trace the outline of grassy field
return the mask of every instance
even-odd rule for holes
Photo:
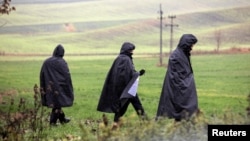
[[[128,41],[133,42],[136,46],[134,58],[134,63],[137,70],[146,69],[146,74],[140,80],[139,94],[149,118],[153,120],[155,116],[166,70],[166,66],[158,67],[159,59],[154,55],[135,55],[137,54],[159,53],[159,33],[159,6],[161,2],[164,15],[163,25],[170,23],[167,15],[174,14],[178,17],[173,21],[180,26],[174,28],[174,48],[183,33],[192,33],[197,36],[198,40],[195,51],[213,51],[216,47],[215,31],[221,31],[221,50],[232,48],[243,48],[249,52],[250,44],[249,32],[250,28],[250,19],[249,14],[250,4],[249,0],[212,0],[208,1],[196,0],[187,0],[182,2],[146,0],[142,2],[131,0],[73,0],[61,0],[57,3],[53,0],[20,0],[11,2],[18,9],[9,15],[0,15],[0,97],[1,106],[6,107],[5,98],[13,98],[18,101],[21,96],[25,98],[28,105],[32,105],[34,101],[33,94],[33,86],[39,83],[39,72],[44,59],[50,56],[55,46],[60,43],[64,45],[66,57],[71,73],[74,87],[75,99],[73,107],[64,109],[67,116],[72,119],[71,123],[55,128],[48,128],[45,133],[51,138],[58,138],[68,136],[80,136],[86,132],[79,125],[89,120],[99,120],[103,113],[97,112],[96,107],[106,75],[123,42]],[[243,122],[235,118],[238,114],[245,116],[247,104],[247,97],[250,93],[250,54],[229,54],[220,54],[192,55],[192,62],[199,99],[199,106],[209,124],[228,123],[239,124]],[[163,26],[163,53],[169,53],[170,27]],[[126,127],[121,132],[125,137],[132,134],[148,135],[147,130],[142,134],[139,125],[135,124],[130,128]],[[131,118],[137,121],[134,111],[130,106],[125,118]],[[114,54],[107,56],[78,56],[82,54]],[[87,131],[93,129],[95,125],[87,125]],[[229,122],[225,117],[228,113],[232,118]],[[113,115],[108,113],[108,117],[111,123]],[[168,57],[164,57],[164,64],[167,64]],[[171,124],[162,123],[167,126],[171,129]],[[137,132],[133,127],[139,127]],[[31,56],[22,56],[24,54]]]
[[[147,53],[151,52],[155,53],[159,52],[160,33],[159,24],[159,4],[161,3],[164,14],[163,27],[163,52],[169,52],[170,28],[164,25],[171,23],[167,15],[175,14],[174,23],[180,25],[174,28],[174,46],[177,44],[178,40],[183,33],[192,33],[198,37],[198,41],[199,50],[214,50],[216,47],[215,31],[221,31],[221,49],[226,49],[234,47],[245,47],[249,48],[250,41],[248,37],[249,25],[249,8],[250,4],[248,0],[232,1],[234,0],[206,1],[187,0],[181,3],[170,1],[161,1],[149,0],[142,2],[135,2],[131,0],[127,1],[106,0],[84,1],[77,1],[71,2],[63,0],[58,3],[51,1],[37,1],[24,0],[16,2],[12,1],[17,10],[8,15],[1,16],[0,25],[4,24],[0,29],[0,35],[1,41],[0,48],[0,52],[16,54],[50,54],[50,50],[55,47],[58,43],[65,45],[68,53],[115,53],[116,51],[124,41],[130,41],[136,44],[138,52],[143,52]],[[133,3],[133,5],[127,5],[127,3]]]
[[[250,59],[250,54],[230,54],[224,55],[217,54],[213,55],[196,55],[192,56],[192,61],[199,99],[199,107],[209,121],[212,115],[224,116],[222,115],[227,112],[234,114],[245,114],[247,105],[247,97],[250,92],[250,67],[249,63]],[[71,71],[75,94],[75,99],[73,107],[64,109],[67,116],[73,120],[68,124],[51,130],[53,134],[49,133],[49,136],[54,137],[59,137],[68,134],[77,136],[82,132],[79,127],[79,123],[83,123],[88,119],[101,119],[102,113],[95,110],[105,78],[115,56],[103,57],[67,57],[67,54],[65,58],[68,62],[69,67]],[[17,99],[23,97],[27,100],[28,104],[33,104],[33,88],[34,84],[39,84],[39,73],[43,60],[47,57],[1,57],[0,59],[0,81],[1,85],[0,88],[1,96],[13,97]],[[137,70],[144,68],[146,72],[145,76],[141,77],[138,92],[147,113],[150,119],[154,119],[157,108],[162,85],[166,70],[166,67],[158,67],[158,58],[146,58],[134,57],[134,63]],[[135,113],[131,105],[126,114],[125,118],[133,117]],[[111,123],[112,122],[113,114],[107,115]],[[167,63],[167,58],[165,58],[163,63]],[[212,122],[216,123],[224,118]],[[233,122],[237,123],[237,120]]]
[[[215,110],[222,110],[226,108],[231,108],[237,112],[243,112],[246,102],[245,100],[250,91],[249,78],[250,76],[249,71],[249,65],[248,61],[250,58],[249,54],[237,54],[231,55],[197,55],[192,57],[193,66],[195,73],[195,78],[199,96],[200,106],[207,114],[211,114]],[[74,108],[72,108],[72,112],[80,110],[82,107],[84,112],[81,116],[85,118],[94,116],[97,117],[98,113],[92,111],[95,111],[96,105],[107,73],[112,61],[115,56],[105,57],[90,58],[86,57],[69,57],[65,56],[65,58],[68,62],[70,68],[74,86],[76,99]],[[15,91],[14,95],[27,96],[33,93],[33,88],[34,84],[39,84],[39,72],[44,58],[40,57],[32,59],[28,58],[29,59],[19,58],[18,60],[12,59],[7,59],[10,57],[1,57],[0,61],[1,65],[0,72],[0,84],[1,82],[0,91],[2,92]],[[134,58],[135,65],[138,70],[142,68],[146,69],[146,75],[141,78],[139,92],[143,102],[148,110],[149,115],[153,117],[155,113],[166,69],[165,67],[157,67],[158,58]],[[163,60],[166,64],[167,57]],[[210,105],[212,101],[213,106]],[[83,109],[87,106],[87,109]]]
[[[249,62],[250,58],[249,54],[237,54],[233,55],[197,55],[192,57],[193,66],[195,74],[196,83],[201,102],[201,107],[209,97],[218,97],[218,101],[212,98],[214,103],[222,104],[226,104],[222,109],[229,107],[238,109],[240,106],[229,106],[232,104],[225,101],[222,101],[221,98],[229,99],[236,97],[239,102],[233,102],[236,104],[245,103],[244,100],[250,91],[249,78]],[[97,101],[108,70],[111,65],[112,61],[115,56],[91,58],[92,57],[69,57],[65,56],[71,70],[72,77],[77,101],[76,102],[76,106],[83,101]],[[43,60],[47,57],[28,57],[26,60],[25,57],[20,58],[18,57],[10,59],[7,57],[1,57],[0,81],[1,81],[0,91],[3,92],[15,90],[17,95],[23,95],[32,94],[34,84],[39,84],[39,73]],[[152,106],[157,103],[165,74],[166,68],[164,67],[157,67],[158,58],[134,58],[135,65],[138,70],[142,68],[146,69],[146,75],[141,78],[139,93],[145,103],[149,102],[153,102]],[[213,110],[214,107],[208,107],[204,106],[203,109],[209,113]],[[155,111],[156,106],[152,109],[151,105],[149,111]],[[93,111],[96,104],[93,104],[90,111]],[[167,63],[167,58],[165,58],[163,62]],[[152,117],[155,113],[150,112]],[[87,107],[91,107],[91,103],[90,105]]]

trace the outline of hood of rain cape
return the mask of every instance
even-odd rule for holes
[[[61,107],[65,107],[72,106],[74,100],[74,96],[72,82],[70,72],[68,66],[66,62],[62,57],[64,56],[64,49],[62,45],[58,45],[54,50],[52,57],[49,58],[45,60],[42,66],[40,73],[40,85],[42,101],[42,105],[44,106],[60,108]]]

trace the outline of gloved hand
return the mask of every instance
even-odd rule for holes
[[[139,72],[139,75],[142,76],[145,72],[144,68],[143,70],[142,68]]]

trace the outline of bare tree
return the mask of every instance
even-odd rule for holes
[[[221,41],[222,37],[221,30],[215,30],[214,34],[216,42],[216,50],[218,53],[221,45]]]
[[[15,7],[10,5],[11,1],[12,0],[0,0],[0,16],[5,14],[10,15],[8,14],[12,11],[15,11],[17,9]],[[2,23],[0,24],[0,28],[7,24],[7,22]]]
[[[10,5],[11,1],[12,0],[3,0],[1,1],[0,2],[0,13],[1,15],[6,14],[8,15],[10,12],[14,10],[15,11],[16,10],[15,7],[14,7]]]

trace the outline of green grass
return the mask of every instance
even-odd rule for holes
[[[215,107],[203,107],[203,102],[206,103],[210,99],[220,107],[219,110],[228,107],[239,109],[245,105],[246,103],[245,99],[250,91],[250,83],[249,62],[250,58],[249,54],[237,54],[233,55],[216,55],[192,56],[193,68],[195,73],[195,77],[200,103],[201,109],[207,109],[209,115],[213,111]],[[68,62],[71,72],[75,93],[76,99],[74,108],[80,109],[81,104],[88,105],[88,115],[94,111],[107,73],[112,63],[115,56],[94,58],[80,57],[69,57],[65,56],[65,58]],[[28,93],[32,94],[34,84],[39,84],[39,73],[43,60],[47,57],[31,57],[28,59],[23,61],[11,60],[1,56],[0,82],[1,81],[0,91],[17,90],[17,95],[21,96]],[[155,111],[156,109],[166,69],[165,67],[157,67],[158,62],[158,58],[135,58],[134,60],[137,71],[143,67],[146,71],[145,76],[141,77],[140,82],[139,94],[144,104],[145,103],[152,103],[150,104],[146,104],[148,111]],[[226,101],[230,99],[235,102],[231,103]],[[164,60],[164,63],[167,64],[167,56]],[[150,112],[149,114],[152,116],[156,113]],[[238,106],[242,103],[241,107]],[[221,105],[225,105],[222,108]],[[235,104],[235,106],[230,104]]]
[[[217,54],[213,55],[196,55],[192,56],[192,61],[197,88],[200,108],[208,120],[214,115],[222,116],[229,111],[235,114],[242,114],[246,113],[247,101],[247,96],[250,92],[250,67],[249,63],[250,59],[250,54],[234,54],[222,55]],[[74,87],[75,99],[73,107],[68,108],[64,108],[66,115],[73,120],[70,123],[56,128],[50,128],[48,131],[48,136],[52,137],[60,137],[66,135],[81,136],[82,130],[79,126],[80,123],[84,124],[87,119],[92,119],[99,120],[103,113],[96,111],[96,108],[104,81],[107,73],[113,61],[116,56],[102,57],[103,56],[95,57],[71,57],[66,55],[65,58],[67,60],[71,73]],[[5,94],[9,94],[17,99],[23,97],[27,99],[28,104],[33,104],[33,88],[34,84],[39,84],[39,73],[43,60],[47,57],[15,57],[1,56],[0,61],[1,68],[0,69],[0,89],[1,95]],[[166,71],[166,67],[158,67],[158,58],[146,58],[134,57],[134,63],[137,70],[143,68],[146,70],[146,74],[140,78],[139,88],[138,92],[146,111],[150,119],[154,119],[158,104],[163,81]],[[135,113],[131,105],[128,110],[124,118],[136,118]],[[111,124],[113,118],[113,114],[107,114]],[[91,130],[92,126],[86,126],[87,130]],[[167,56],[164,59],[164,64],[167,64]],[[224,119],[219,119],[217,122]]]

